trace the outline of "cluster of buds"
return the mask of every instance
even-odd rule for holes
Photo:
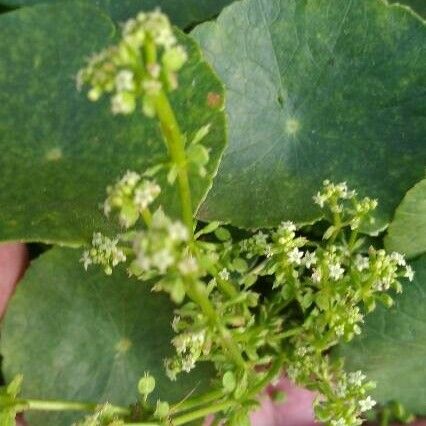
[[[126,228],[133,226],[146,211],[155,200],[161,192],[161,188],[153,181],[142,179],[138,173],[129,170],[116,184],[107,188],[108,196],[103,205],[105,215],[109,215],[111,211],[117,211],[120,224]]]
[[[126,256],[123,250],[118,246],[119,238],[111,239],[99,233],[94,233],[92,240],[92,247],[84,252],[81,261],[86,269],[93,264],[102,266],[107,275],[111,275],[114,267],[121,263],[126,261]]]
[[[142,101],[142,111],[149,117],[155,116],[155,98],[162,90],[169,91],[176,89],[178,84],[176,74],[182,67],[188,58],[185,49],[179,45],[167,16],[157,10],[149,13],[139,13],[135,19],[131,19],[123,25],[121,40],[117,45],[110,47],[91,58],[85,69],[81,70],[77,77],[77,86],[81,87],[85,84],[92,86],[88,93],[88,98],[93,101],[97,101],[104,93],[112,93],[111,106],[113,114],[129,114],[135,111],[140,97]]]

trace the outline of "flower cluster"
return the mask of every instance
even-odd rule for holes
[[[107,403],[106,404],[100,405],[98,407],[94,413],[86,417],[81,421],[73,424],[73,426],[123,426],[126,424],[117,413],[114,407]]]
[[[294,381],[317,391],[322,395],[316,404],[317,418],[331,425],[358,425],[363,412],[371,408],[375,403],[365,394],[371,387],[360,372],[346,374],[339,363],[328,359],[325,352],[342,340],[348,341],[360,333],[365,313],[374,309],[377,301],[390,306],[392,299],[386,292],[390,289],[401,291],[400,278],[412,278],[413,272],[401,254],[365,246],[353,225],[355,217],[367,221],[375,204],[366,199],[359,201],[344,183],[336,185],[326,182],[324,193],[317,194],[325,209],[332,211],[332,233],[319,241],[310,241],[293,222],[284,222],[274,229],[258,231],[245,238],[234,240],[230,231],[216,223],[209,224],[191,236],[188,228],[178,221],[171,220],[159,207],[145,222],[143,229],[130,230],[120,238],[120,244],[126,247],[129,273],[142,280],[155,279],[154,290],[167,292],[179,306],[172,325],[176,335],[172,341],[176,351],[173,357],[165,360],[166,372],[173,381],[180,372],[189,372],[201,361],[213,361],[218,373],[218,386],[238,400],[251,399],[249,382],[260,382],[262,374],[257,368],[269,365],[284,354],[282,365]],[[107,210],[118,209],[122,218],[123,206],[139,214],[152,202],[159,191],[152,191],[153,184],[141,181],[138,174],[129,173],[108,191]],[[112,260],[112,250],[105,250],[105,245],[114,247],[121,253],[116,241],[97,238],[87,262],[110,266],[118,260]],[[249,405],[230,414],[228,418],[246,416]],[[352,203],[333,210],[333,205],[349,199]],[[145,202],[142,206],[135,194],[142,190]],[[258,291],[268,283],[269,290]],[[137,220],[130,220],[129,225],[135,225]]]
[[[176,303],[180,303],[183,299],[185,295],[184,284],[184,277],[196,274],[198,270],[198,265],[196,260],[186,248],[189,237],[189,230],[179,221],[173,221],[160,208],[152,215],[152,219],[146,229],[137,232],[132,234],[132,249],[134,257],[129,267],[129,273],[134,276],[142,280],[146,280],[156,278],[159,280],[154,287],[154,290],[158,290],[168,291]]]
[[[129,170],[116,184],[107,188],[108,196],[104,203],[104,213],[108,216],[111,211],[117,211],[120,224],[126,228],[133,226],[142,215],[146,214],[149,207],[155,200],[161,192],[161,188],[153,181],[142,179],[138,173]]]
[[[333,426],[360,425],[362,422],[361,418],[362,414],[372,409],[377,404],[367,393],[375,387],[374,382],[365,381],[366,377],[361,371],[347,373],[335,367],[334,375],[336,380],[329,386],[324,396],[317,398],[314,405],[316,417],[320,421]]]
[[[190,372],[195,367],[196,363],[202,355],[208,355],[211,347],[211,340],[206,338],[206,330],[201,330],[197,332],[185,332],[177,335],[172,341],[173,344],[176,349],[177,356],[173,358],[164,360],[167,374],[171,380],[176,380],[177,374],[183,371],[186,372]]]
[[[114,239],[113,240],[99,233],[94,233],[92,240],[92,247],[84,252],[81,260],[86,270],[91,264],[103,266],[106,275],[111,275],[113,267],[117,266],[118,264],[126,261],[126,256],[123,250],[118,246],[119,240],[118,238]]]
[[[91,86],[88,96],[90,100],[96,101],[105,93],[112,93],[111,106],[113,114],[129,114],[135,111],[139,96],[142,100],[142,110],[146,116],[153,117],[155,114],[155,98],[162,90],[169,91],[176,89],[178,85],[176,73],[181,69],[187,59],[187,54],[184,48],[178,44],[171,25],[167,17],[158,10],[150,13],[139,13],[135,19],[131,19],[124,24],[122,30],[122,38],[117,45],[110,47],[91,58],[86,68],[79,72],[77,79],[77,86],[82,87],[85,83]]]
[[[322,209],[328,210],[331,214],[335,222],[324,235],[326,239],[332,237],[335,233],[340,231],[340,227],[349,225],[352,230],[358,230],[367,218],[370,223],[374,223],[374,218],[370,213],[375,210],[378,204],[376,200],[366,197],[360,200],[356,196],[356,191],[348,189],[346,182],[335,184],[326,179],[323,183],[323,190],[318,192],[313,198],[314,202]]]

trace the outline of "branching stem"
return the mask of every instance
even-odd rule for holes
[[[173,110],[167,97],[162,89],[155,98],[155,106],[157,115],[160,122],[162,131],[170,156],[177,168],[177,175],[183,220],[192,236],[193,233],[193,212],[190,187],[188,175],[186,157],[183,137]]]

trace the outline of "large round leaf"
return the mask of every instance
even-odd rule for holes
[[[156,377],[157,388],[152,401],[158,398],[176,400],[183,398],[193,390],[199,391],[207,382],[210,373],[204,368],[193,374],[180,375],[178,382],[171,382],[164,374],[163,359],[173,353],[170,341],[173,335],[171,324],[173,307],[167,297],[151,292],[149,284],[130,279],[123,270],[115,270],[111,278],[96,269],[85,272],[78,260],[82,253],[72,249],[54,248],[36,260],[30,268],[11,301],[2,327],[1,350],[3,357],[3,369],[7,380],[20,373],[24,374],[23,396],[30,398],[65,399],[72,400],[129,404],[137,401],[137,381],[147,370]],[[29,417],[31,426],[69,425],[75,416],[60,414],[32,413]]]
[[[339,348],[338,355],[343,355],[346,361],[346,368],[351,371],[360,369],[377,382],[377,389],[372,393],[379,402],[384,403],[392,400],[396,400],[404,404],[408,409],[417,414],[426,415],[426,370],[425,366],[426,352],[426,256],[424,255],[412,263],[416,273],[414,282],[404,282],[404,292],[396,298],[396,305],[390,310],[380,307],[374,313],[367,317],[361,336],[350,343]]]
[[[402,202],[395,212],[395,216],[389,227],[387,235],[385,239],[385,245],[388,250],[394,250],[403,253],[408,257],[413,257],[422,253],[426,252],[426,178],[417,184],[411,189],[407,193]]]
[[[212,189],[200,211],[201,218],[222,220],[246,227],[272,226],[286,219],[307,223],[318,217],[319,212],[312,203],[312,195],[317,192],[323,179],[346,181],[361,194],[378,198],[380,203],[374,230],[383,228],[406,191],[423,176],[426,157],[424,139],[426,131],[424,93],[426,70],[426,24],[406,7],[390,6],[380,0],[245,0],[225,8],[216,23],[206,23],[196,28],[194,34],[228,88],[229,144]]]
[[[89,55],[112,43],[116,35],[115,28],[106,15],[95,6],[79,1],[69,1],[63,4],[40,5],[0,15],[0,240],[24,240],[58,242],[62,244],[76,244],[91,236],[94,230],[109,230],[98,205],[105,197],[105,188],[128,169],[142,171],[167,157],[166,151],[157,122],[137,113],[130,116],[112,116],[107,99],[97,104],[89,102],[84,94],[77,92],[74,77]],[[202,178],[195,174],[190,177],[193,191],[194,205],[198,204],[210,185],[226,140],[223,108],[221,102],[207,102],[212,93],[221,100],[223,95],[221,84],[208,65],[202,60],[198,47],[188,36],[180,34],[179,39],[185,45],[190,58],[180,74],[180,86],[171,99],[183,130],[190,136],[210,122],[211,130],[203,142],[210,150],[210,160],[206,177]],[[180,211],[176,188],[163,183],[161,202],[172,215]]]
[[[114,21],[121,22],[126,20],[142,10],[149,11],[159,6],[164,13],[168,14],[175,25],[185,28],[189,25],[199,23],[211,18],[220,12],[222,8],[234,0],[87,0],[87,3],[91,3],[104,9]],[[63,0],[1,0],[1,4],[12,6],[34,5],[40,3],[52,3],[63,2]]]

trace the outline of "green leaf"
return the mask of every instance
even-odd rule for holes
[[[400,252],[410,258],[418,255],[426,251],[426,178],[417,184],[411,189],[407,193],[402,202],[397,209],[393,220],[389,227],[387,235],[385,239],[385,245],[388,250],[392,250]]]
[[[96,7],[80,1],[69,1],[65,4],[41,5],[23,9],[0,16],[0,171],[0,240],[15,240],[55,242],[65,245],[78,244],[88,239],[94,231],[108,232],[112,225],[107,223],[98,206],[106,197],[106,186],[112,183],[129,169],[141,172],[167,158],[166,150],[157,122],[138,114],[124,117],[111,115],[108,99],[97,103],[88,102],[84,93],[77,93],[74,77],[89,55],[114,42],[116,35],[115,28],[107,16]],[[177,116],[183,130],[192,138],[203,125],[212,124],[203,142],[210,154],[206,177],[201,177],[195,172],[190,176],[195,206],[199,203],[210,186],[226,141],[223,105],[212,105],[207,102],[212,93],[223,99],[223,87],[209,66],[201,58],[199,49],[189,37],[179,33],[179,41],[185,45],[190,59],[180,73],[180,87],[172,94],[171,101],[177,110]],[[176,188],[167,184],[165,174],[160,180],[163,190],[160,202],[173,216],[180,210]]]
[[[423,177],[426,154],[424,146],[425,124],[423,117],[425,109],[423,90],[426,73],[426,34],[425,23],[407,8],[391,6],[380,0],[246,0],[227,7],[215,23],[206,23],[196,28],[194,34],[227,87],[227,109],[229,116],[229,144],[213,186],[198,215],[204,219],[225,221],[244,227],[274,226],[284,219],[304,223],[318,219],[320,213],[312,202],[312,196],[319,190],[322,180],[345,181],[361,194],[378,198],[380,203],[374,230],[383,229],[408,188]]]
[[[362,370],[369,378],[377,382],[377,388],[372,394],[381,404],[395,399],[404,405],[409,411],[422,415],[426,415],[426,371],[425,367],[426,351],[426,254],[411,264],[416,273],[413,283],[404,282],[404,294],[397,296],[395,306],[390,309],[380,307],[372,314],[367,317],[361,336],[355,339],[352,343],[341,346],[336,354],[345,356],[346,361],[345,365],[348,371]]]
[[[149,284],[130,279],[123,270],[116,269],[110,278],[95,268],[85,272],[79,261],[80,251],[67,248],[54,248],[35,261],[19,286],[9,306],[2,327],[1,352],[3,356],[3,368],[7,381],[20,372],[24,377],[22,392],[23,398],[45,398],[128,404],[138,401],[138,382],[146,370],[156,378],[156,388],[149,400],[154,403],[159,396],[163,400],[177,400],[183,398],[193,389],[200,391],[210,374],[204,367],[193,374],[180,376],[178,382],[171,382],[165,375],[163,365],[164,358],[174,353],[170,343],[173,333],[171,327],[174,307],[166,297],[152,292]],[[30,426],[69,425],[76,415],[53,413],[49,414],[37,412],[28,415]]]
[[[87,0],[86,2],[100,7],[105,10],[114,21],[119,23],[128,19],[142,10],[147,11],[160,7],[163,12],[170,16],[173,23],[181,28],[185,28],[191,25],[205,21],[217,15],[223,8],[235,0]],[[63,0],[1,0],[2,4],[14,7],[28,5],[34,5],[40,3],[52,3],[63,2]]]

